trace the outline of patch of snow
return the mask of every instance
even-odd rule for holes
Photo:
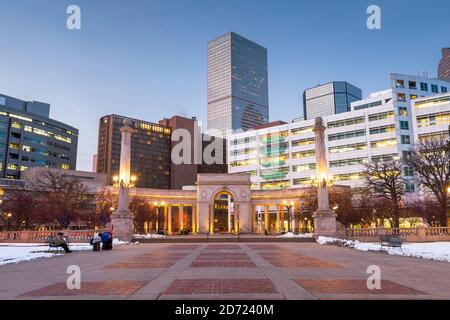
[[[166,236],[158,234],[135,234],[134,237],[136,239],[156,239],[165,238]]]
[[[19,243],[2,243],[0,246],[0,266],[3,265],[13,263],[18,263],[27,261],[31,261],[40,258],[48,258],[56,256],[60,256],[64,255],[64,252],[56,253],[56,249],[52,248],[49,252],[49,246],[45,244]],[[92,247],[90,245],[74,243],[69,245],[70,249],[74,251],[79,251],[92,250]]]
[[[416,243],[404,243],[401,248],[395,248],[381,247],[381,244],[377,243],[367,243],[356,241],[334,238],[320,236],[317,240],[318,243],[322,245],[334,245],[352,248],[362,251],[383,251],[391,255],[405,256],[437,261],[450,262],[450,242],[438,242]]]
[[[312,238],[313,236],[313,234],[312,233],[300,234],[295,234],[291,232],[289,232],[282,235],[277,236],[277,238]]]
[[[57,256],[62,256],[66,253],[61,249],[57,252],[56,248],[51,248],[49,251],[49,246],[44,243],[0,243],[0,265],[30,261],[40,258],[49,258]],[[92,250],[92,246],[87,243],[69,243],[69,248],[73,251],[88,251]],[[116,246],[126,245],[130,242],[121,241],[117,239],[113,239],[113,245]]]

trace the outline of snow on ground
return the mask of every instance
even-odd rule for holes
[[[34,260],[40,258],[50,258],[56,256],[61,256],[65,254],[61,248],[58,254],[55,248],[51,248],[49,252],[49,245],[42,243],[0,243],[0,266],[6,264],[17,263]],[[92,250],[92,246],[86,243],[70,243],[69,246],[72,251],[85,251]],[[128,244],[128,242],[119,241],[118,239],[113,239],[113,245],[118,246]]]
[[[367,243],[356,241],[325,237],[322,236],[317,239],[317,243],[324,245],[334,245],[352,248],[362,251],[383,251],[391,255],[395,255],[419,258],[431,260],[435,260],[445,262],[450,262],[450,242],[438,242],[416,243],[404,243],[401,248],[391,248],[385,247],[381,248],[381,244],[377,243]]]
[[[134,237],[136,239],[156,239],[165,238],[165,236],[164,235],[156,234],[135,234]]]
[[[313,236],[313,234],[312,233],[300,234],[295,234],[291,232],[289,232],[282,235],[277,236],[277,238],[312,238]]]

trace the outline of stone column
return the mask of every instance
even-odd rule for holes
[[[293,208],[294,212],[293,211],[294,217],[294,224],[295,222],[294,229],[293,227],[294,232],[299,232],[299,204],[296,200]]]
[[[173,207],[170,203],[168,206],[168,216],[167,221],[168,219],[167,223],[168,221],[167,226],[168,224],[167,231],[168,235],[172,235],[172,209]]]
[[[228,231],[230,234],[232,229],[231,216],[231,198],[232,197],[228,196]]]
[[[214,206],[210,204],[209,205],[209,232],[211,235],[214,234]]]
[[[270,230],[269,229],[270,225],[269,216],[269,211],[270,207],[266,205],[265,206],[265,215],[264,217],[265,229],[267,232],[268,234]]]
[[[277,232],[281,232],[280,214],[280,209],[278,203],[276,206],[276,222]]]
[[[118,209],[111,216],[111,221],[113,229],[113,237],[123,241],[130,241],[133,239],[134,223],[134,216],[129,210],[128,206],[129,202],[129,190],[131,186],[131,137],[134,130],[131,126],[130,122],[126,120],[123,127],[120,129],[122,134],[120,161],[120,168],[118,180],[119,185],[118,196]]]
[[[280,205],[280,217],[281,223],[280,228],[280,232],[284,232],[285,230],[285,208],[287,208],[283,205]]]
[[[167,232],[168,228],[168,205],[164,205],[163,210],[163,218],[164,224],[163,228],[164,232]]]
[[[194,205],[192,205],[192,212],[191,210],[192,214],[191,220],[192,230],[192,234],[195,234],[196,232],[196,206]]]
[[[184,205],[179,205],[179,212],[178,216],[179,224],[179,231],[181,231],[184,227]]]
[[[234,207],[234,232],[235,234],[239,233],[239,228],[240,228],[239,224],[240,214],[239,209],[240,211],[239,204],[240,203],[235,202]]]
[[[329,204],[328,185],[329,181],[328,174],[328,165],[326,157],[325,138],[324,132],[326,128],[323,124],[323,120],[320,116],[315,119],[315,125],[313,130],[315,134],[316,165],[316,179],[318,184],[317,188],[318,198],[318,210],[313,214],[314,222],[314,236],[335,236],[337,232],[336,215],[333,210],[330,209]]]

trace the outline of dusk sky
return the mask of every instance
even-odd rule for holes
[[[269,95],[270,119],[290,121],[302,113],[302,92],[306,88],[334,80],[345,80],[362,88],[364,97],[372,91],[387,89],[389,82],[389,72],[412,74],[427,72],[430,77],[436,77],[442,47],[450,47],[450,0],[414,1],[375,1],[353,0],[339,1],[197,0],[142,0],[120,1],[94,0],[0,0],[0,93],[26,100],[34,100],[51,103],[51,117],[80,129],[77,170],[92,170],[92,156],[97,149],[98,121],[101,116],[113,113],[155,122],[171,115],[196,116],[206,124],[207,41],[229,31],[233,31],[266,47],[269,55]],[[82,30],[68,30],[66,26],[66,7],[72,4],[80,5],[82,15]],[[366,9],[371,4],[380,5],[382,12],[382,30],[368,30]]]

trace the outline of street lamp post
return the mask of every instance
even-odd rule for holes
[[[12,214],[10,213],[8,213],[6,214],[7,218],[7,231],[10,231],[10,229]]]

